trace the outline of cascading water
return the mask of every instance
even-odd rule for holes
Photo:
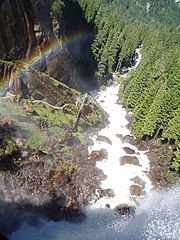
[[[123,137],[131,135],[130,131],[127,127],[128,121],[126,118],[127,113],[126,112],[122,105],[118,104],[118,92],[119,86],[116,81],[114,84],[108,87],[101,91],[94,91],[91,93],[101,106],[109,115],[109,125],[98,133],[98,136],[95,136],[92,139],[94,143],[93,147],[89,147],[89,152],[102,149],[106,149],[108,154],[107,159],[97,163],[97,167],[101,169],[105,174],[108,178],[102,182],[102,189],[113,189],[115,195],[116,196],[110,199],[108,198],[102,198],[93,205],[96,207],[104,207],[108,204],[109,207],[115,208],[117,204],[124,203],[131,205],[135,205],[138,199],[130,194],[130,187],[133,183],[132,179],[139,177],[140,181],[144,183],[143,190],[145,192],[149,191],[152,187],[149,179],[146,174],[149,170],[149,162],[147,157],[145,154],[146,151],[139,151],[135,146],[130,144],[125,141],[120,140],[118,137],[120,135]],[[121,165],[121,157],[125,156],[130,156],[130,158],[134,157],[136,164],[127,164]],[[136,68],[139,63],[141,59],[141,55],[139,49],[137,49],[136,52],[138,56],[135,66],[130,69]],[[99,135],[107,138],[110,140],[110,144],[102,141],[97,141]],[[127,148],[133,150],[134,154],[127,155],[125,151],[122,149]]]
[[[119,240],[142,240],[140,239],[155,240],[180,239],[180,212],[179,214],[180,204],[178,196],[180,193],[180,187],[177,186],[167,191],[162,192],[148,191],[152,188],[151,183],[147,176],[147,172],[149,169],[149,162],[144,151],[139,151],[136,146],[121,140],[118,136],[122,136],[131,135],[130,130],[126,127],[128,123],[125,110],[118,102],[118,91],[119,85],[116,83],[108,87],[103,91],[93,91],[92,94],[102,107],[106,110],[109,115],[109,125],[100,131],[97,136],[93,136],[92,139],[94,142],[93,146],[89,147],[89,154],[94,150],[107,149],[107,159],[97,162],[97,167],[103,170],[107,177],[102,183],[101,187],[104,189],[111,188],[114,192],[115,196],[110,198],[102,198],[95,202],[92,206],[85,209],[87,218],[82,223],[72,223],[64,221],[56,222],[42,220],[36,227],[25,224],[18,230],[11,235],[11,240],[41,240],[39,239],[47,240],[77,240],[81,239],[90,240]],[[144,187],[143,191],[147,193],[143,200],[140,196],[139,206],[137,204],[138,198],[130,193],[130,187],[133,183],[133,178],[140,179],[140,183],[144,182]],[[137,205],[135,215],[127,218],[114,211],[114,207],[120,203],[125,203],[129,205]],[[136,158],[139,164],[127,164],[121,165],[122,157],[126,155],[125,147],[131,149],[131,156]],[[137,66],[141,58],[138,48],[137,52],[139,56],[135,66]],[[102,141],[102,136],[105,139],[109,141]],[[98,140],[101,135],[101,141]],[[108,208],[106,207],[108,203]]]

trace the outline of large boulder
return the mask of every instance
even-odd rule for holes
[[[97,137],[97,141],[102,141],[108,144],[112,145],[112,141],[107,137],[106,136],[98,135]]]
[[[135,154],[136,153],[135,150],[132,149],[128,147],[123,147],[123,149],[126,153],[132,155],[130,154]]]
[[[139,161],[137,157],[128,156],[125,156],[121,157],[119,161],[120,161],[120,165],[130,164],[133,165],[138,165],[139,167]]]
[[[123,139],[123,135],[121,134],[116,134],[116,137],[120,139],[121,141]]]
[[[134,137],[129,135],[125,135],[122,140],[123,143],[128,143],[132,145],[137,145],[138,143],[138,142]]]
[[[141,189],[144,189],[145,187],[145,183],[146,185],[145,181],[144,181],[138,176],[135,177],[131,179],[134,183],[136,185],[142,186],[141,187]]]
[[[136,184],[130,186],[130,193],[131,195],[140,196],[142,193],[141,187],[138,185],[134,185]]]
[[[115,207],[115,210],[118,214],[123,215],[129,215],[130,213],[130,208],[127,204],[123,203],[124,204],[120,204]]]
[[[102,149],[100,150],[92,150],[88,157],[89,160],[96,160],[97,161],[98,160],[107,159],[108,155],[107,150],[106,149]]]
[[[99,198],[108,197],[108,198],[113,197],[114,197],[114,193],[113,190],[108,188],[109,189],[100,189],[98,190]]]
[[[129,135],[125,135],[122,140],[123,143],[128,143],[132,145],[136,146],[139,151],[147,151],[148,149],[148,148],[145,143],[140,140],[134,138],[133,136]]]

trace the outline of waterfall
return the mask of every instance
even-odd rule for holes
[[[132,137],[131,133],[127,126],[128,122],[127,117],[127,113],[121,104],[119,104],[118,89],[119,85],[115,82],[114,84],[107,87],[102,90],[95,90],[91,93],[101,106],[106,110],[109,115],[109,124],[96,135],[92,137],[93,145],[89,147],[89,153],[96,150],[106,149],[107,155],[103,160],[97,162],[97,167],[101,169],[107,177],[101,184],[102,189],[106,189],[111,188],[114,192],[114,197],[109,198],[105,197],[101,198],[85,209],[87,218],[82,223],[71,223],[63,220],[58,222],[48,221],[43,219],[35,226],[31,226],[25,223],[22,227],[10,236],[12,240],[75,240],[83,239],[86,240],[146,240],[175,240],[180,239],[180,203],[179,199],[180,193],[180,186],[175,186],[171,189],[158,192],[152,189],[151,183],[148,177],[149,165],[149,161],[146,155],[146,150],[139,150],[136,145],[128,142],[126,136]],[[136,206],[136,210],[134,215],[126,217],[113,210],[120,203],[125,203],[132,206]],[[130,188],[132,184],[140,186],[142,190],[142,194],[137,196],[130,193]],[[132,157],[139,164],[122,164],[124,156]],[[138,48],[137,52],[139,56],[137,60],[136,65],[132,68],[137,67],[141,58],[140,52]],[[134,183],[135,179],[139,182]]]

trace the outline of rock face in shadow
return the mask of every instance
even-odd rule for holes
[[[4,234],[0,233],[0,240],[8,240],[8,239]]]
[[[82,81],[81,83],[84,90],[87,91],[88,84],[90,81],[91,85],[92,85],[95,79],[95,75],[96,66],[94,58],[92,53],[91,46],[93,42],[95,35],[94,27],[91,23],[87,23],[85,19],[84,14],[82,14],[82,10],[77,2],[78,1],[66,0],[62,18],[65,24],[65,35],[68,36],[68,39],[72,39],[67,43],[67,48],[71,57],[71,60],[76,69],[77,73],[79,77]],[[78,32],[78,36],[77,38],[77,34]]]
[[[15,76],[24,80],[24,76],[19,75],[20,70],[25,67],[24,62],[28,62],[36,56],[40,59],[35,61],[32,65],[32,67],[42,72],[46,72],[50,76],[66,84],[71,87],[81,90],[85,90],[96,82],[94,77],[95,69],[95,63],[91,51],[91,44],[94,38],[93,27],[85,21],[81,10],[78,4],[71,0],[66,1],[63,16],[52,16],[51,1],[33,0],[5,0],[1,2],[0,9],[0,60],[4,60],[7,62],[2,62],[0,66],[0,80],[8,79],[11,78],[11,85],[17,85],[18,81]],[[78,32],[82,32],[82,37],[74,41],[73,36]],[[58,45],[59,39],[63,47],[60,50],[60,46],[56,49],[53,48]],[[15,88],[10,91],[17,95],[17,87]],[[67,43],[66,39],[73,39]],[[43,52],[47,52],[45,57]]]
[[[28,1],[9,1],[5,0],[7,1],[3,1],[0,7],[0,43],[1,52],[0,57],[1,59],[4,58],[4,54],[8,54],[7,55],[11,52],[11,57],[13,56],[23,58],[26,54],[31,49],[36,46],[36,40],[33,27],[34,15],[34,9],[31,1],[27,0]],[[8,18],[6,17],[8,14]]]
[[[10,62],[8,63],[2,63],[0,70],[0,79],[8,78],[11,73],[11,70],[17,68],[23,68],[21,60],[30,60],[33,56],[37,55],[39,51],[57,42],[56,36],[54,32],[53,25],[53,20],[50,15],[50,2],[46,1],[24,0],[21,1],[17,0],[5,0],[1,1],[0,10],[0,59]]]
[[[39,60],[33,63],[33,67],[42,72],[46,72],[47,74],[72,87],[80,88],[79,80],[74,64],[66,45],[61,52],[58,48],[55,52],[52,48],[59,43],[57,39],[60,37],[60,32],[56,30],[59,29],[59,22],[50,16],[51,7],[49,1],[33,1],[35,0],[19,1],[15,0],[8,1],[6,0],[1,3],[0,8],[0,59],[7,61],[7,63],[3,62],[0,68],[0,79],[6,79],[10,78],[10,92],[19,97],[23,94],[19,90],[22,80],[27,82],[28,80],[23,74],[17,75],[20,69],[24,68],[23,64],[21,60],[29,61],[34,56],[38,56]],[[51,50],[44,57],[41,54],[43,50],[48,48]],[[6,18],[7,14],[9,18]],[[13,60],[14,63],[10,62]]]
[[[50,42],[55,41],[56,38],[53,29],[53,25],[52,20],[50,14],[50,3],[47,1],[23,0],[22,1],[14,0],[3,0],[0,6],[0,46],[1,50],[0,57],[2,59],[8,60],[13,59],[23,59],[30,56],[35,47]]]
[[[76,85],[76,76],[75,72],[71,63],[68,59],[66,52],[59,47],[49,52],[42,57],[41,57],[30,66],[30,67],[23,70],[17,75],[12,73],[10,78],[8,91],[18,99],[30,97],[30,96],[37,100],[41,100],[47,97],[47,101],[54,105],[60,100],[61,96],[61,92],[63,88],[63,83],[71,87]],[[63,89],[67,89],[66,85]]]

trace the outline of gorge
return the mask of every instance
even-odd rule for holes
[[[12,239],[49,239],[180,239],[179,222],[179,168],[180,164],[179,149],[180,130],[179,113],[180,99],[179,82],[180,51],[179,44],[180,34],[178,22],[179,8],[171,1],[157,3],[153,0],[148,2],[144,0],[136,2],[129,1],[73,0],[18,1],[5,0],[0,2],[0,72],[1,82],[0,107],[0,231]]]

